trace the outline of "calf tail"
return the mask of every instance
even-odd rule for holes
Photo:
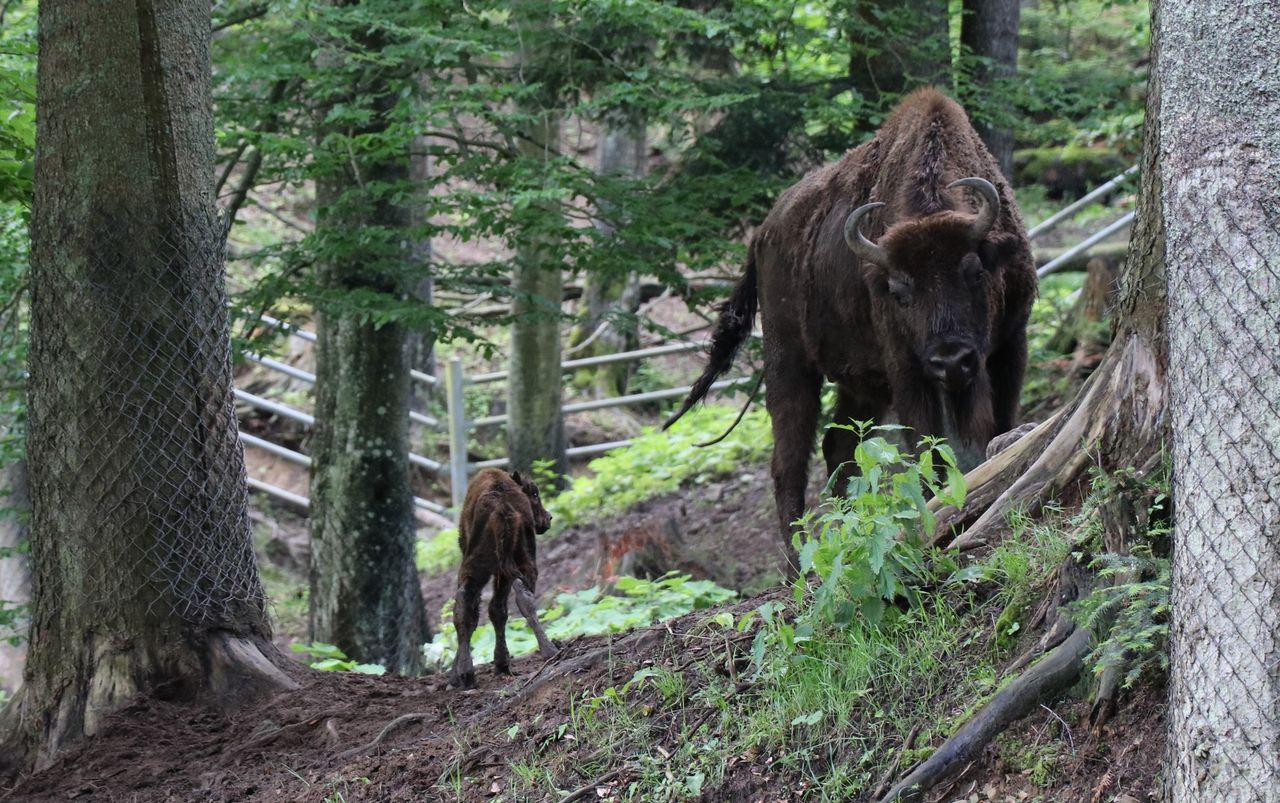
[[[707,367],[695,383],[679,409],[662,426],[665,431],[698,402],[704,399],[716,379],[730,369],[735,356],[752,331],[758,303],[755,257],[752,252],[748,258],[743,275],[730,297],[719,306],[720,316],[711,341]]]

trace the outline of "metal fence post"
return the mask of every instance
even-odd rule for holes
[[[453,356],[449,362],[446,380],[448,424],[449,459],[452,503],[455,508],[461,508],[464,500],[467,483],[467,425],[464,400],[465,379],[461,359]]]

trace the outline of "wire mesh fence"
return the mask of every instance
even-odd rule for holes
[[[1166,771],[1171,800],[1280,801],[1280,220],[1275,211],[1242,205],[1202,209],[1203,217],[1170,227],[1168,234],[1168,307],[1170,412],[1173,437],[1175,539],[1172,580],[1171,669],[1169,696],[1170,735]]]
[[[67,247],[37,279],[34,298],[30,449],[34,488],[44,495],[37,524],[56,537],[39,539],[32,547],[57,552],[45,565],[56,566],[60,583],[79,586],[65,599],[81,599],[104,617],[177,616],[196,625],[228,627],[258,618],[265,603],[251,544],[241,446],[231,396],[231,361],[219,239],[202,226],[177,224],[144,228],[141,242],[132,240],[128,226],[104,230],[87,248]]]

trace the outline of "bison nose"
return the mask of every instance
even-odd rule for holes
[[[935,347],[926,359],[927,372],[933,379],[954,389],[965,388],[973,379],[978,369],[978,355],[976,350],[967,344],[956,342],[947,342]]]

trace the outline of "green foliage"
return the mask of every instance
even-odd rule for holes
[[[703,448],[696,445],[720,436],[732,423],[740,411],[731,407],[707,405],[693,408],[668,432],[647,427],[629,446],[612,451],[590,463],[591,476],[576,477],[568,490],[551,500],[548,506],[558,521],[570,525],[624,511],[651,497],[674,491],[689,482],[702,483],[714,477],[730,474],[758,461],[767,453],[771,445],[771,431],[767,414],[761,406],[749,411],[731,434],[718,444]]]
[[[557,594],[555,605],[538,614],[549,638],[564,640],[580,635],[601,635],[649,625],[727,601],[736,596],[734,592],[720,587],[709,581],[693,580],[686,576],[672,574],[653,581],[623,576],[610,586]],[[429,656],[441,666],[450,663],[457,648],[457,635],[454,627],[450,601],[442,612],[440,632],[435,636]],[[511,656],[529,654],[537,649],[536,639],[523,618],[513,617],[508,621],[506,635]],[[493,661],[494,633],[491,623],[487,623],[477,629],[472,641],[472,654],[476,662]]]
[[[1070,0],[1023,8],[1020,34],[1019,79],[1011,94],[1017,109],[1015,133],[1020,145],[1047,146],[1105,144],[1134,155],[1139,150],[1147,72],[1145,63],[1150,38],[1148,2],[1104,0]]]
[[[325,671],[347,671],[365,674],[380,675],[385,674],[386,668],[379,664],[363,664],[349,659],[342,650],[332,644],[313,642],[308,644],[294,643],[290,645],[292,651],[304,654],[316,659],[308,664],[313,669]]]
[[[915,586],[931,577],[926,546],[935,522],[927,506],[926,493],[954,506],[964,504],[964,481],[951,448],[937,439],[928,439],[916,458],[879,434],[898,428],[875,427],[866,422],[853,425],[831,425],[857,433],[861,440],[854,452],[855,475],[848,482],[847,495],[827,494],[818,510],[808,512],[802,520],[804,531],[795,536],[802,574],[814,570],[823,581],[813,595],[812,619],[840,627],[848,626],[856,616],[872,626],[897,613],[894,603],[900,596],[917,603]],[[796,585],[797,602],[808,592],[805,584]]]
[[[1101,640],[1086,659],[1097,675],[1112,667],[1126,667],[1123,686],[1129,687],[1144,677],[1162,677],[1167,673],[1171,576],[1171,563],[1168,556],[1171,525],[1169,506],[1169,467],[1167,462],[1146,477],[1138,478],[1130,469],[1108,476],[1095,471],[1092,493],[1080,515],[1098,519],[1096,508],[1117,493],[1124,493],[1145,502],[1147,508],[1139,518],[1148,522],[1146,533],[1129,547],[1128,555],[1100,554],[1094,557],[1090,567],[1098,570],[1098,582],[1090,595],[1072,606],[1071,615],[1082,626],[1100,629],[1103,622],[1111,622],[1106,638]]]
[[[418,571],[430,575],[438,574],[458,565],[461,558],[458,539],[458,529],[448,528],[437,533],[429,539],[419,539],[415,544],[415,563]]]
[[[34,2],[12,2],[4,4],[0,29],[0,209],[14,204],[22,209],[22,217],[25,223],[32,197],[35,126],[36,7]]]

